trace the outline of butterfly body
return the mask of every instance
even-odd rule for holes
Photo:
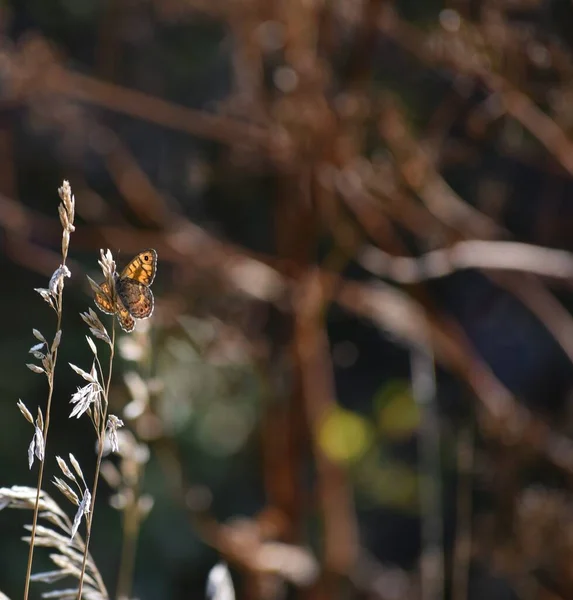
[[[150,286],[155,277],[157,262],[157,252],[153,249],[148,249],[141,252],[132,259],[119,275],[115,273],[115,299],[106,281],[100,286],[105,295],[96,293],[95,302],[99,309],[108,314],[115,314],[123,330],[130,333],[135,327],[135,319],[144,319],[150,317],[154,308],[154,298]]]

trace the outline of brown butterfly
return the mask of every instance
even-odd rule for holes
[[[111,300],[113,296],[107,281],[100,286],[105,296],[96,292],[95,297],[96,306],[105,313],[116,315],[122,329],[127,332],[133,331],[136,323],[134,319],[145,319],[152,315],[154,307],[154,298],[150,286],[155,277],[157,264],[157,252],[153,249],[148,249],[141,252],[132,259],[119,275],[115,274],[115,285],[116,291],[115,306]]]

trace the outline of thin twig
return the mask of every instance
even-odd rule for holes
[[[443,512],[441,498],[441,492],[440,427],[436,401],[437,392],[432,344],[427,343],[423,346],[413,346],[410,351],[411,377],[412,394],[422,414],[419,436],[420,499],[422,528],[421,582],[421,600],[442,600],[444,591]]]
[[[139,476],[132,490],[132,494],[130,502],[131,506],[125,508],[123,513],[124,515],[122,545],[116,595],[117,600],[127,599],[130,598],[131,587],[133,584],[133,577],[140,520],[137,502],[139,494]]]
[[[471,555],[472,531],[471,525],[472,505],[472,474],[474,458],[474,435],[471,426],[461,430],[458,437],[457,478],[458,476],[457,496],[456,537],[454,547],[452,582],[452,595],[455,600],[467,600],[468,595],[469,571]]]

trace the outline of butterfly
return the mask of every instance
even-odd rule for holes
[[[136,323],[134,319],[144,319],[150,317],[154,308],[154,298],[150,286],[155,277],[157,264],[157,252],[153,249],[146,249],[135,256],[127,265],[120,274],[114,274],[116,295],[114,305],[112,292],[107,282],[100,285],[101,290],[105,295],[96,292],[95,297],[96,306],[105,313],[117,316],[121,328],[127,332],[133,331]]]

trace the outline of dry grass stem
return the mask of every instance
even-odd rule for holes
[[[110,335],[93,310],[87,312],[81,315],[94,337],[105,342],[110,350],[107,368],[107,378],[105,378],[95,342],[88,337],[88,344],[94,356],[94,360],[90,372],[86,371],[75,365],[70,364],[73,370],[84,379],[87,383],[72,396],[71,402],[75,405],[69,417],[79,417],[85,413],[89,415],[96,433],[98,448],[94,478],[91,494],[81,475],[85,488],[74,522],[75,532],[84,513],[86,517],[86,540],[77,593],[78,600],[82,597],[94,513],[97,490],[103,456],[108,440],[113,452],[119,451],[118,428],[123,427],[123,422],[112,414],[108,416],[109,396],[115,350],[115,319],[112,318],[112,331]],[[111,296],[109,300],[113,307],[115,298],[116,264],[110,251],[101,250],[99,263]],[[105,293],[100,286],[90,279],[90,284],[96,293]],[[78,473],[82,471],[75,460],[71,462]]]
[[[68,254],[70,235],[74,230],[75,200],[68,182],[64,181],[58,191],[61,202],[58,208],[61,224],[63,229],[61,251],[62,262],[52,275],[47,289],[36,289],[41,296],[54,310],[57,316],[56,332],[50,345],[42,333],[34,328],[33,333],[40,343],[31,348],[30,353],[41,363],[41,367],[35,364],[27,365],[33,372],[46,374],[48,382],[48,394],[44,419],[39,407],[35,427],[35,433],[28,452],[29,463],[30,469],[36,456],[40,463],[37,482],[36,497],[30,539],[30,545],[25,583],[24,600],[28,599],[35,543],[40,497],[42,487],[45,461],[45,450],[47,444],[51,412],[51,406],[54,389],[54,376],[62,334],[61,327],[63,308],[63,292],[65,278],[70,276],[70,272],[66,264]],[[28,421],[29,411],[22,412]]]

